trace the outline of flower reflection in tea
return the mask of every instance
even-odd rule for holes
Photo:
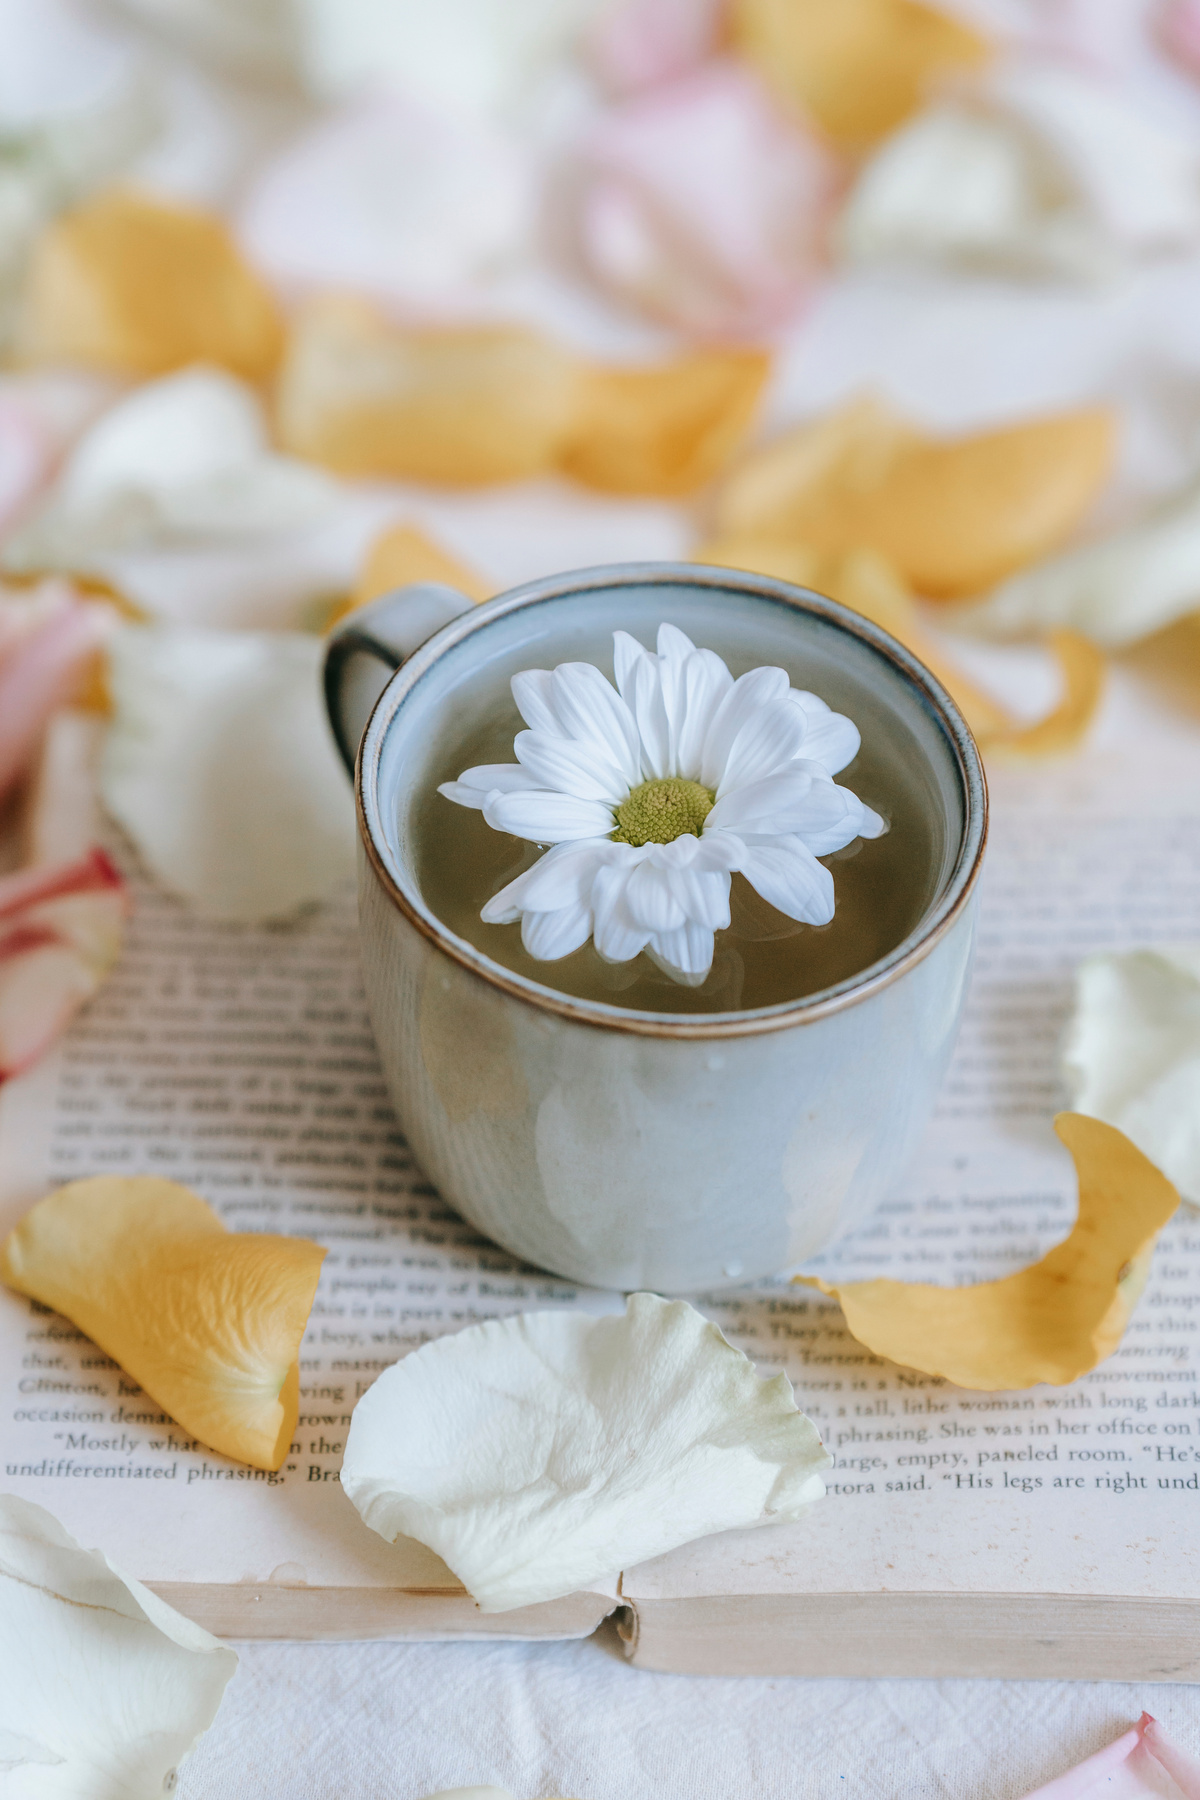
[[[731,876],[737,872],[775,911],[803,924],[826,926],[835,912],[834,877],[818,859],[886,830],[883,819],[832,778],[858,754],[859,730],[813,694],[793,689],[784,670],[764,666],[735,679],[716,652],[697,648],[677,626],[661,625],[654,655],[625,632],[614,633],[615,688],[593,664],[579,662],[514,675],[512,693],[528,728],[514,738],[515,762],[477,765],[438,789],[446,798],[481,811],[492,829],[551,848],[487,902],[480,916],[485,923],[519,923],[525,951],[542,962],[563,958],[591,940],[605,962],[620,965],[646,952],[663,971],[687,987],[703,984],[713,964],[715,932],[730,927]]]

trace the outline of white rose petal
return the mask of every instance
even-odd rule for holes
[[[175,1771],[213,1719],[238,1660],[234,1652],[111,1565],[101,1552],[84,1550],[43,1508],[6,1494],[0,1502],[0,1784],[16,1800],[159,1800],[175,1786]]]
[[[1078,66],[1044,60],[1006,67],[965,93],[937,104],[887,140],[862,172],[838,223],[837,238],[844,255],[854,263],[927,262],[987,272],[1104,280],[1144,257],[1187,248],[1200,238],[1200,157],[1193,142],[1137,109],[1110,83]]]
[[[337,502],[338,485],[315,468],[270,451],[260,404],[250,387],[221,370],[197,367],[141,386],[106,412],[74,448],[47,503],[4,546],[3,565],[16,573],[52,567],[105,572],[107,557],[129,549],[245,541],[306,526],[330,514]]]
[[[1194,482],[1124,530],[1065,552],[1011,578],[981,602],[960,609],[956,617],[965,627],[988,635],[1005,636],[1063,628],[1075,629],[1106,648],[1119,649],[1196,610],[1200,603],[1200,482]]]
[[[392,303],[418,307],[463,308],[478,300],[478,283],[518,254],[533,228],[534,199],[531,170],[511,138],[486,124],[400,98],[383,97],[318,123],[259,173],[241,210],[239,232],[248,255],[276,283],[292,294],[351,287]]]
[[[1166,1174],[1185,1200],[1200,1206],[1200,946],[1162,947],[1096,955],[1082,962],[1077,972],[1075,1008],[1063,1047],[1063,1065],[1073,1108],[1117,1127]]]
[[[621,1317],[593,1319],[560,1312],[533,1313],[490,1322],[434,1341],[387,1370],[354,1409],[341,1483],[367,1524],[390,1542],[409,1535],[436,1549],[486,1612],[500,1612],[566,1595],[621,1569],[713,1532],[792,1520],[825,1492],[819,1471],[831,1465],[813,1423],[797,1410],[786,1375],[760,1381],[748,1359],[687,1303],[635,1293]]]
[[[110,677],[115,709],[102,758],[101,793],[109,811],[128,832],[153,875],[207,917],[249,922],[286,916],[325,895],[353,873],[355,833],[353,800],[329,730],[321,695],[322,642],[300,633],[213,632],[156,626],[124,628],[115,635],[110,653]]]

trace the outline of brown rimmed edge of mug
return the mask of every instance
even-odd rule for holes
[[[699,563],[652,562],[602,565],[543,578],[506,591],[444,627],[426,643],[470,629],[484,607],[512,611],[529,602],[557,599],[602,588],[678,584],[735,588],[825,619],[880,652],[919,692],[955,751],[964,795],[963,841],[942,900],[919,938],[894,961],[814,997],[739,1013],[678,1015],[637,1012],[581,1000],[519,977],[455,939],[434,919],[417,910],[387,868],[368,822],[363,797],[363,749],[393,684],[388,681],[364,730],[355,764],[355,792],[359,831],[373,870],[388,895],[415,928],[441,952],[499,990],[539,1010],[582,1025],[645,1037],[685,1040],[723,1039],[759,1034],[813,1023],[872,997],[920,963],[955,926],[975,889],[988,839],[988,799],[986,775],[975,739],[950,694],[912,653],[879,626],[828,597],[772,577]],[[401,667],[422,656],[424,644]],[[970,842],[977,825],[978,842]]]

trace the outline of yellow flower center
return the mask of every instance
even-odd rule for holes
[[[616,812],[617,828],[612,834],[613,840],[639,847],[649,843],[666,844],[687,833],[699,836],[705,819],[714,804],[714,794],[698,782],[680,777],[649,780],[633,790]]]

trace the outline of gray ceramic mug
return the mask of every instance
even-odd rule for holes
[[[986,789],[978,752],[957,708],[931,674],[891,636],[834,602],[777,580],[689,564],[638,564],[573,572],[525,585],[477,607],[448,587],[403,588],[352,614],[331,639],[325,679],[332,724],[349,766],[357,762],[361,940],[367,995],[392,1100],[415,1155],[444,1198],[482,1232],[530,1263],[593,1286],[681,1293],[745,1282],[800,1263],[864,1219],[898,1179],[927,1122],[958,1031],[971,962],[977,882],[986,836]],[[663,619],[725,656],[735,671],[772,663],[852,717],[865,707],[884,719],[892,750],[920,769],[935,825],[926,909],[897,948],[847,981],[805,999],[752,1011],[670,1015],[575,999],[544,985],[507,970],[446,928],[425,904],[413,869],[413,803],[430,789],[434,749],[487,685],[495,693],[516,670],[578,659],[608,663],[617,627],[651,645]]]

